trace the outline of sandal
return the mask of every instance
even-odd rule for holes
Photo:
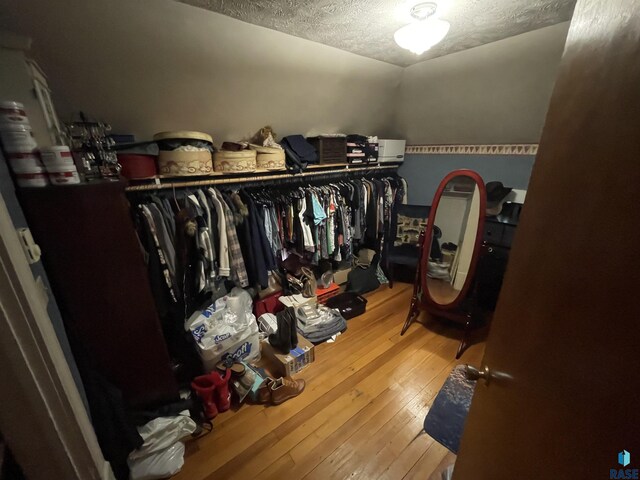
[[[234,376],[239,377],[243,376],[246,370],[245,365],[241,363],[236,361],[230,356],[220,362],[216,365],[216,369],[223,373],[228,369],[229,369]]]

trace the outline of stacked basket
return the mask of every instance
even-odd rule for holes
[[[285,151],[281,148],[250,144],[250,148],[256,151],[256,165],[258,170],[286,170],[285,161]]]

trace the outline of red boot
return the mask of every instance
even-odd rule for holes
[[[216,388],[215,397],[215,401],[219,412],[227,411],[230,407],[230,391],[228,385],[229,380],[231,376],[231,370],[227,369],[223,377],[218,371],[214,371],[210,374],[210,378],[212,378]]]
[[[216,384],[213,377],[210,375],[202,375],[194,378],[191,384],[191,387],[202,402],[204,408],[204,412],[207,419],[211,419],[217,416],[218,410],[215,400],[215,394]]]

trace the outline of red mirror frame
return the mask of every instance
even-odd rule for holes
[[[413,293],[408,314],[400,334],[402,336],[423,309],[436,317],[442,317],[456,322],[465,324],[465,330],[455,358],[459,359],[467,346],[467,336],[472,324],[474,317],[470,311],[466,311],[459,306],[467,296],[470,287],[473,282],[483,236],[487,202],[485,185],[480,175],[473,171],[466,169],[460,169],[450,173],[442,180],[434,197],[430,212],[426,231],[421,232],[419,241],[420,259],[416,272],[413,289]],[[480,198],[480,211],[473,253],[469,267],[469,271],[462,289],[454,301],[447,305],[442,305],[438,303],[431,297],[426,284],[428,263],[431,246],[431,240],[433,233],[433,227],[440,199],[448,182],[458,176],[465,176],[473,179],[479,190]]]
[[[481,176],[473,170],[461,169],[450,172],[441,182],[433,199],[427,223],[427,227],[421,249],[420,267],[419,265],[421,292],[421,302],[431,311],[435,313],[439,310],[448,312],[457,309],[466,297],[474,277],[480,249],[482,242],[486,211],[486,191],[484,182]],[[479,190],[480,202],[480,210],[474,248],[465,283],[454,301],[446,305],[437,303],[430,294],[427,285],[427,271],[434,225],[438,207],[446,186],[451,180],[459,176],[463,176],[473,179]],[[449,319],[449,315],[444,315]]]

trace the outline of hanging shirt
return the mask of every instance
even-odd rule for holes
[[[300,200],[300,204],[298,216],[301,224],[304,245],[304,249],[311,252],[315,252],[315,245],[312,231],[306,220],[305,215],[307,208],[306,200],[304,197]]]
[[[248,278],[240,245],[235,226],[233,214],[231,210],[220,193],[214,190],[214,191],[218,196],[224,211],[224,214],[226,218],[226,227],[228,247],[231,274],[232,274],[231,278],[241,287],[245,287],[249,285]]]
[[[228,236],[226,222],[226,217],[224,208],[214,189],[209,188],[207,193],[208,193],[215,207],[218,220],[219,244],[218,265],[219,263],[218,275],[222,277],[228,277],[230,274],[230,259],[228,245]]]

